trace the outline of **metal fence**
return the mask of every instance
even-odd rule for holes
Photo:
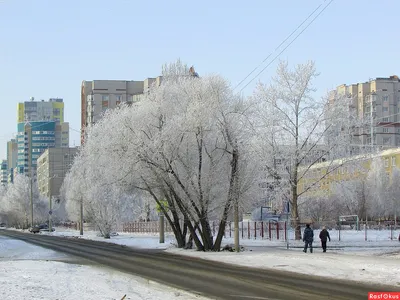
[[[287,236],[287,223],[283,222],[265,221],[267,222],[257,221],[244,221],[239,223],[239,234],[242,239],[258,239],[281,240],[286,240]],[[158,221],[152,221],[148,222],[136,222],[124,223],[122,226],[122,231],[129,233],[159,233],[159,229],[160,225]],[[224,235],[225,238],[232,238],[234,235],[234,222],[228,222],[225,228]],[[215,221],[209,223],[214,236],[219,232],[219,222]],[[166,233],[173,233],[172,229],[169,223],[165,222],[164,228]]]

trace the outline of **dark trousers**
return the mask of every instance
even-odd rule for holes
[[[304,250],[302,251],[307,252],[307,249],[309,246],[311,254],[313,252],[312,243],[312,242],[305,241],[305,243]]]
[[[326,252],[327,246],[327,241],[321,241],[322,249],[323,247],[323,252]]]

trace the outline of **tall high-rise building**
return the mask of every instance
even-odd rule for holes
[[[81,87],[81,143],[85,142],[84,141],[85,128],[97,122],[101,117],[103,112],[108,109],[114,108],[122,102],[133,103],[141,100],[145,93],[149,92],[150,88],[153,84],[160,85],[162,78],[161,76],[154,78],[148,78],[143,81],[132,81],[110,80],[103,80],[83,81]]]
[[[360,145],[384,148],[400,147],[400,80],[398,76],[394,75],[386,78],[381,78],[371,79],[367,82],[348,85],[343,84],[337,87],[331,94],[331,102],[339,95],[346,96],[349,100],[349,107],[354,110],[358,117],[364,120],[367,125],[354,131],[353,142],[355,146]]]
[[[17,120],[18,122],[17,148],[18,153],[16,167],[18,173],[29,175],[36,175],[37,159],[47,148],[62,147],[69,147],[69,124],[64,121],[64,106],[63,99],[59,98],[50,98],[49,101],[35,101],[32,96],[31,101],[27,101],[18,104]]]
[[[18,123],[18,154],[17,165],[18,173],[30,175],[31,173],[36,174],[37,160],[39,157],[46,149],[55,147],[60,148],[69,148],[69,127],[68,123],[59,124],[54,121],[33,121],[35,122]]]

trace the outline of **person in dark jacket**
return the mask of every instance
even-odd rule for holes
[[[313,231],[310,227],[310,224],[306,224],[306,228],[305,228],[303,237],[303,241],[305,244],[303,252],[307,253],[307,249],[309,246],[310,250],[310,253],[313,253],[313,249],[312,246],[314,235]]]
[[[326,252],[327,244],[327,240],[331,241],[331,239],[328,231],[327,231],[325,226],[324,226],[319,235],[319,237],[321,241],[322,249],[323,247],[323,252]]]

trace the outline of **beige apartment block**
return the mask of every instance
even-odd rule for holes
[[[60,189],[62,185],[64,179],[67,173],[70,169],[73,163],[74,158],[78,152],[78,148],[47,148],[43,153],[37,160],[37,176],[38,186],[40,194],[46,197],[58,198],[60,195]]]
[[[364,145],[374,147],[387,148],[400,147],[400,81],[398,76],[394,75],[386,78],[375,78],[363,83],[359,83],[348,85],[344,84],[339,86],[332,92],[331,101],[338,95],[345,95],[349,100],[349,104],[350,108],[356,111],[357,115],[368,123],[364,128],[360,128],[355,131],[353,142],[359,145]]]
[[[154,78],[148,78],[143,81],[108,80],[103,80],[83,81],[81,87],[81,140],[83,144],[85,128],[95,123],[101,118],[103,113],[108,109],[113,109],[123,102],[132,103],[140,101],[145,94],[149,92],[150,88],[153,84],[160,85],[162,78],[161,76]]]

